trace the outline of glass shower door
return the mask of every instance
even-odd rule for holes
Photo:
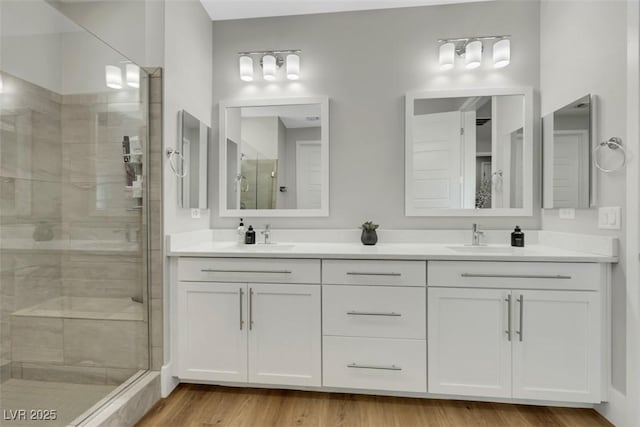
[[[71,22],[45,1],[1,1],[0,64],[0,405],[3,415],[2,425],[64,425],[81,420],[88,410],[132,376],[149,368],[147,188],[148,160],[148,77],[143,70],[83,29]],[[36,408],[46,412],[31,413]]]

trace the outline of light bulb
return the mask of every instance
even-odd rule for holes
[[[439,64],[441,70],[449,70],[454,67],[455,53],[455,44],[452,42],[448,42],[441,45],[439,49]]]
[[[465,53],[465,67],[468,69],[473,69],[477,68],[481,65],[482,53],[482,41],[477,40],[469,42],[466,46]]]
[[[249,82],[249,81],[253,81],[253,72],[254,74],[253,65],[253,60],[250,56],[244,55],[245,56],[240,56],[239,60],[240,78],[241,80]]]
[[[289,54],[286,58],[286,63],[287,79],[292,80],[298,80],[300,76],[300,56],[296,54]]]
[[[263,56],[262,60],[263,72],[263,76],[264,80],[271,81],[275,80],[276,76],[276,56],[269,54]]]
[[[134,64],[126,64],[126,82],[128,86],[135,88],[140,88],[140,71],[138,66]]]
[[[105,73],[106,83],[107,87],[114,89],[122,89],[122,72],[120,67],[111,65],[107,65],[105,68]]]
[[[503,39],[494,43],[493,50],[493,60],[495,68],[501,68],[505,67],[510,64],[510,39]]]

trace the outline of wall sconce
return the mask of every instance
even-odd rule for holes
[[[284,65],[286,59],[286,78],[290,80],[298,80],[300,77],[300,56],[301,50],[296,49],[294,50],[254,51],[246,52],[239,52],[239,67],[240,79],[248,82],[254,80],[254,71],[253,69],[254,57],[260,57],[259,63],[262,69],[262,76],[265,81],[275,81],[277,78],[277,71]]]
[[[496,35],[494,36],[462,37],[463,38],[441,39],[437,40],[440,44],[439,51],[439,64],[441,70],[449,70],[454,68],[456,56],[464,58],[465,69],[475,69],[481,66],[482,61],[483,43],[485,41],[495,40],[493,47],[493,64],[494,68],[503,68],[510,64],[510,42],[509,35]]]

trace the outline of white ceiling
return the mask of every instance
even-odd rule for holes
[[[222,20],[297,15],[351,11],[398,8],[457,3],[464,3],[491,0],[200,0],[213,21]]]

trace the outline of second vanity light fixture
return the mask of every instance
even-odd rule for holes
[[[238,53],[239,59],[239,67],[240,79],[244,81],[249,82],[254,80],[254,58],[257,60],[262,68],[262,76],[265,81],[274,81],[277,77],[277,70],[286,63],[286,77],[290,80],[298,80],[300,77],[300,58],[301,50],[297,49],[290,50],[259,51],[241,52]]]
[[[493,46],[493,64],[494,68],[503,68],[510,64],[510,35],[493,35],[491,36],[483,36],[439,39],[439,63],[441,70],[449,70],[454,68],[455,65],[456,55],[464,59],[465,68],[470,70],[480,67],[482,60],[483,42],[490,41],[494,41]]]

